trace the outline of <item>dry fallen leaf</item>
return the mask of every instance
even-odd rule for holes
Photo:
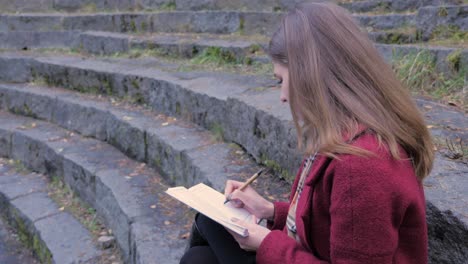
[[[65,208],[64,207],[60,207],[59,210],[60,211],[64,211]]]
[[[123,120],[128,121],[132,120],[133,118],[128,116],[124,116],[123,119]]]
[[[181,235],[181,239],[188,239],[190,236],[190,232],[188,232],[186,233]]]
[[[170,225],[171,223],[171,222],[167,220],[165,221],[164,222],[165,225]]]
[[[156,205],[151,205],[150,208],[155,209],[156,207]]]
[[[166,126],[170,124],[167,122],[164,123],[162,123],[162,126]]]

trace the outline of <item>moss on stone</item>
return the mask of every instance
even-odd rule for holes
[[[113,90],[110,82],[106,77],[102,82],[102,85],[104,89],[104,91],[107,95],[111,95],[113,94]]]
[[[239,22],[239,27],[238,31],[241,35],[242,34],[244,33],[245,25],[245,19],[244,17],[240,17]]]
[[[143,31],[147,31],[148,27],[148,24],[144,21],[142,21],[140,25],[140,29]]]
[[[132,19],[130,22],[130,31],[133,32],[137,32],[137,27],[135,21]]]
[[[264,164],[266,167],[270,169],[279,174],[280,174],[280,176],[290,182],[294,180],[294,175],[290,174],[288,170],[284,168],[275,161],[270,159],[263,153],[260,158],[260,163]]]
[[[37,116],[29,107],[25,102],[23,106],[23,111],[24,115],[29,116],[35,118],[37,118]]]
[[[441,17],[446,17],[448,14],[447,8],[443,6],[441,6],[440,8],[439,6],[438,12],[438,16]]]
[[[176,110],[175,108],[175,112],[177,115],[181,115],[182,110],[181,112],[181,106],[180,102],[176,102],[175,106]]]
[[[159,157],[155,157],[157,158],[154,158],[154,162],[157,167],[160,168],[162,167],[162,163],[160,158]]]
[[[133,102],[139,104],[143,104],[145,103],[145,99],[143,95],[139,92],[137,92],[133,97]]]
[[[223,141],[224,139],[224,130],[222,126],[218,123],[214,122],[216,123],[211,124],[210,129],[211,133],[212,131],[213,136],[216,141]]]
[[[281,12],[284,10],[279,6],[274,6],[273,8],[273,12]]]
[[[132,86],[136,89],[140,89],[139,81],[136,79],[132,79],[131,82]]]
[[[32,248],[35,253],[41,262],[41,263],[52,264],[52,255],[48,248],[45,246],[44,246],[37,235],[34,235],[32,238]]]
[[[454,71],[459,71],[460,69],[461,57],[462,51],[463,50],[459,49],[452,52],[447,56],[446,61],[449,65]]]
[[[259,44],[252,44],[251,46],[250,44],[249,51],[251,53],[255,53],[259,52],[262,48],[261,47]]]
[[[172,11],[176,9],[176,3],[175,1],[171,1],[169,2],[163,3],[158,9],[158,10],[165,11]]]

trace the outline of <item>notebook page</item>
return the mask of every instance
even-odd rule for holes
[[[173,187],[175,188],[170,188],[165,192],[167,193],[175,198],[191,207],[200,212],[206,215],[208,215],[218,219],[223,219],[224,217],[221,212],[213,208],[212,207],[211,205],[199,200],[198,197],[194,196],[189,190],[184,187]]]
[[[233,231],[244,237],[248,236],[248,233],[245,228],[234,223],[230,221],[230,218],[226,218],[225,214],[216,208],[212,207],[212,205],[204,200],[197,197],[184,187],[176,187],[172,188],[169,188],[166,193],[189,206],[203,214],[209,217],[215,221],[227,227]]]
[[[234,217],[247,222],[251,221],[252,215],[246,210],[242,208],[238,208],[234,207],[231,203],[224,204],[225,199],[226,199],[224,195],[210,187],[202,183],[189,188],[189,192],[190,192],[205,203],[210,204],[210,207],[215,208],[222,214],[227,221],[231,222],[230,219]]]

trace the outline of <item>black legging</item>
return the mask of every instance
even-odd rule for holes
[[[242,249],[230,234],[226,231],[224,227],[205,216],[201,214],[197,214],[195,220],[199,233],[206,241],[206,245],[202,245],[193,247],[188,250],[181,259],[180,264],[232,264],[254,264],[256,255],[255,252],[249,252]]]

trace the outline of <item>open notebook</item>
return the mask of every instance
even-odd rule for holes
[[[248,237],[248,231],[247,229],[232,222],[230,219],[234,217],[243,221],[250,222],[253,216],[246,210],[242,208],[236,208],[229,203],[224,204],[225,196],[212,188],[202,183],[200,183],[188,189],[184,187],[179,187],[169,188],[166,193],[189,206],[227,228],[244,237]]]

